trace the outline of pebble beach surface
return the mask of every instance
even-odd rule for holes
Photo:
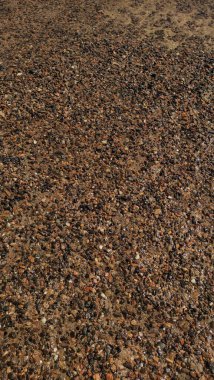
[[[213,139],[212,79],[213,1],[186,0],[141,1],[47,0],[2,0],[0,4],[0,298],[0,380],[7,380],[210,380],[214,377],[213,345],[213,271],[211,214]]]

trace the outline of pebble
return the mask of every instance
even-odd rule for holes
[[[93,376],[93,380],[101,380],[101,378],[99,374],[94,374]]]
[[[111,373],[107,373],[109,374],[106,374],[106,380],[114,380],[114,378],[112,374]]]
[[[1,110],[0,111],[0,117],[4,119],[6,118],[6,117],[5,113]]]

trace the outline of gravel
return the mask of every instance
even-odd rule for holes
[[[191,379],[210,380],[213,375],[213,321],[212,190],[213,129],[212,88],[213,62],[211,49],[213,38],[213,6],[211,1],[167,1],[67,1],[12,1],[0,2],[0,31],[1,35],[0,58],[0,262],[1,268],[0,285],[1,349],[0,376],[2,380],[12,379],[95,380]]]

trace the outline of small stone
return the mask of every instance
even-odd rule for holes
[[[0,117],[4,118],[5,120],[5,116],[6,117],[4,112],[2,111],[0,111]]]
[[[161,209],[160,208],[156,208],[158,209],[155,209],[154,213],[156,217],[159,217],[162,213]]]
[[[191,363],[191,368],[194,372],[195,371],[199,373],[203,373],[204,370],[202,364],[198,363]]]
[[[166,361],[170,364],[173,364],[174,363],[175,355],[176,357],[176,352],[171,352],[167,358],[166,357]]]
[[[44,316],[41,321],[42,321],[43,324],[45,324],[47,320],[46,319]]]
[[[138,324],[136,320],[132,320],[131,323],[132,326],[137,326],[137,324]]]
[[[93,376],[93,380],[100,380],[101,378],[99,374],[94,374]]]
[[[109,374],[106,374],[106,380],[113,380],[113,375],[111,373],[107,373]]]
[[[193,278],[191,279],[191,283],[196,284],[196,280],[197,279]]]
[[[98,228],[98,232],[99,231],[103,233],[105,230],[105,228],[101,226],[99,226]]]

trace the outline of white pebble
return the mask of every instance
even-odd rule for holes
[[[45,324],[47,320],[46,319],[44,316],[41,321],[42,321],[43,324]]]

